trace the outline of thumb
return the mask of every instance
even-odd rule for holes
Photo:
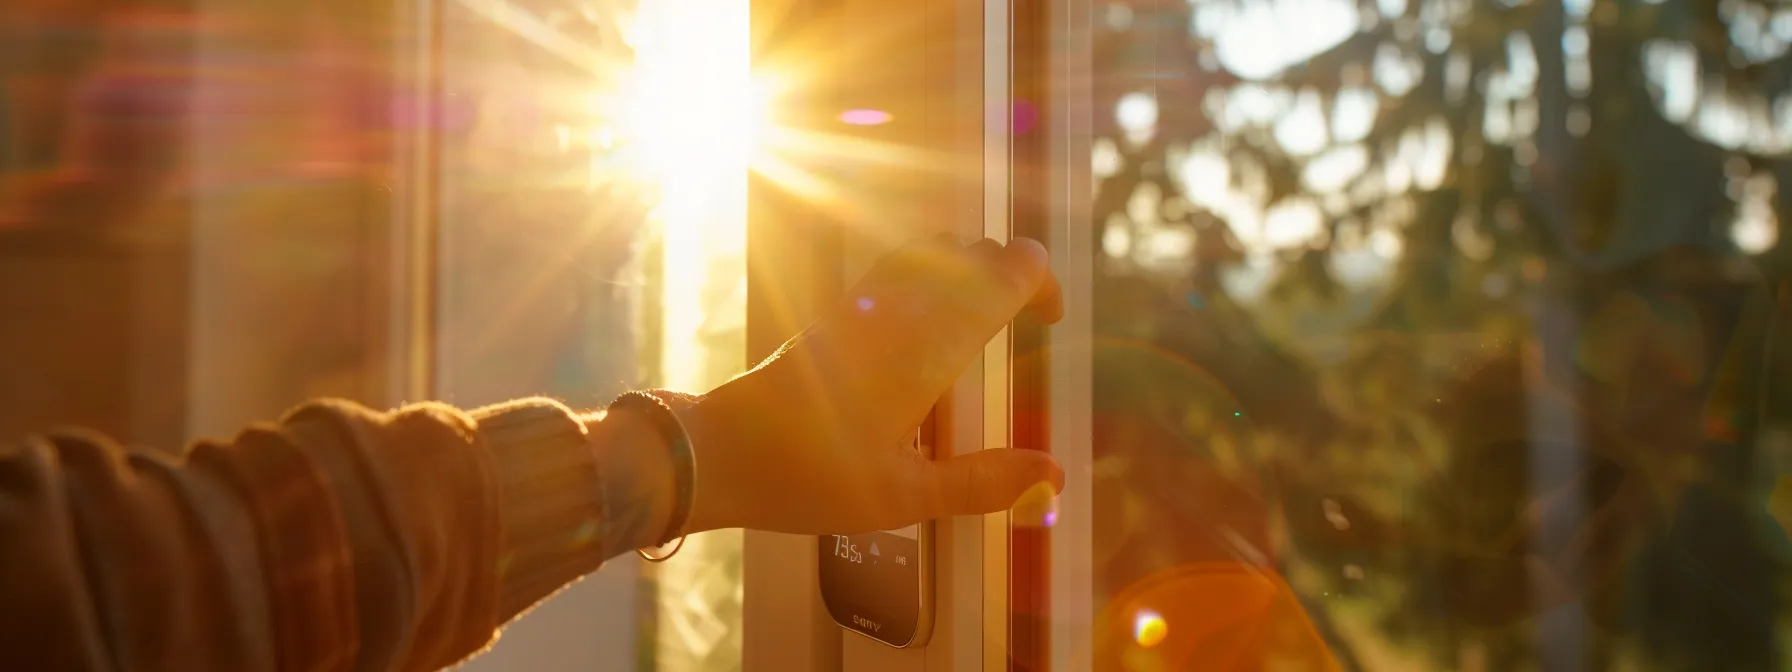
[[[1065,478],[1062,468],[1047,452],[1033,450],[994,449],[978,451],[933,464],[934,493],[933,517],[985,514],[1010,509],[1031,489],[1042,483],[1048,484],[1054,494],[1062,490]]]

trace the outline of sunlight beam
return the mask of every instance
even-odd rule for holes
[[[565,36],[528,11],[505,0],[456,0],[463,6],[495,24],[509,30],[514,34],[604,80],[621,75],[625,66],[584,45]]]

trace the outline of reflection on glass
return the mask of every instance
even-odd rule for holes
[[[307,395],[330,395],[377,403],[386,398],[379,327],[368,313],[384,301],[374,243],[388,224],[379,207],[390,191],[373,178],[381,160],[350,131],[380,50],[348,27],[355,21],[317,6],[210,6],[172,13],[111,4],[8,3],[0,7],[0,72],[0,284],[7,286],[8,329],[0,329],[0,367],[9,381],[34,381],[0,400],[0,433],[16,435],[64,424],[87,426],[120,439],[173,451],[190,439],[233,432],[246,422],[274,417]]]
[[[1789,248],[1780,233],[1792,137],[1785,80],[1759,76],[1784,67],[1792,16],[1772,5],[1738,1],[1711,15],[1681,12],[1679,3],[1252,0],[1238,3],[1114,2],[1096,14],[1093,157],[1095,191],[1094,509],[1097,669],[1246,669],[1304,662],[1320,669],[1785,669],[1787,663],[1788,493],[1787,339]]]

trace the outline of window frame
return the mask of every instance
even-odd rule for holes
[[[1096,229],[1092,214],[1094,187],[1091,161],[1093,81],[1093,2],[1089,0],[1038,0],[1032,11],[1020,16],[1016,31],[1029,31],[1032,47],[1016,57],[1031,80],[1022,84],[1041,94],[1044,137],[1032,151],[1045,162],[1033,180],[1016,186],[1015,201],[1034,204],[1036,219],[1018,225],[1046,242],[1063,295],[1064,317],[1044,335],[1043,408],[1033,410],[1044,417],[1043,435],[1067,477],[1045,545],[1043,564],[1044,591],[1047,625],[1029,642],[1038,649],[1025,655],[1044,663],[1038,669],[1066,670],[1087,669],[1093,664],[1094,599],[1093,580],[1093,496],[1092,393],[1093,287]]]
[[[1090,334],[1091,231],[1088,188],[1088,147],[1089,0],[931,0],[948,2],[981,39],[959,57],[977,60],[976,137],[973,141],[981,182],[976,195],[981,215],[953,223],[959,235],[1007,240],[1015,234],[1046,241],[1065,291],[1065,321],[1036,335],[1049,353],[1045,365],[1031,373],[1046,390],[1043,432],[1071,478],[1059,508],[1089,510],[1089,366],[1085,344]],[[1006,513],[937,523],[936,635],[920,653],[871,648],[832,623],[820,599],[813,537],[748,531],[744,543],[743,668],[811,672],[867,667],[1013,670],[1012,565],[1013,528]],[[391,148],[395,182],[384,246],[391,251],[384,336],[385,404],[441,396],[437,340],[441,319],[440,146],[424,109],[413,109]],[[845,291],[840,237],[828,234],[826,216],[782,193],[761,176],[748,176],[748,361],[762,359],[809,322],[823,303]],[[1004,330],[953,389],[948,415],[953,445],[1005,449],[1014,438],[1014,334]],[[1056,670],[1088,650],[1088,623],[1062,617],[1090,613],[1090,574],[1086,556],[1091,533],[1086,516],[1064,516],[1048,537],[1050,630],[1030,642],[1047,646]],[[401,84],[432,95],[443,90],[443,10],[452,0],[398,0],[394,25],[415,27],[393,51],[391,64]],[[788,22],[818,20],[835,0],[753,0],[752,25],[755,60],[775,46],[781,59],[821,58],[846,42],[788,44]],[[595,610],[634,612],[635,603],[584,603],[574,610],[537,613],[517,625],[526,629],[583,628]],[[1016,139],[1012,131],[1015,87],[1036,85],[1048,96],[1039,104],[1037,142]],[[1025,29],[1047,31],[1031,37],[1046,50],[1016,55],[1013,48]],[[1017,167],[1016,159],[1045,159],[1045,167]],[[634,666],[633,651],[623,651],[616,664]]]
[[[816,672],[846,669],[1005,669],[1009,654],[1008,601],[1010,523],[1006,513],[938,521],[935,525],[935,623],[932,638],[924,647],[896,650],[836,627],[821,602],[814,537],[748,531],[745,540],[744,669]],[[934,9],[949,8],[963,34],[978,36],[953,46],[954,72],[976,73],[956,81],[952,120],[935,129],[942,144],[980,178],[976,187],[952,193],[953,202],[978,212],[976,217],[953,218],[943,229],[937,222],[917,223],[913,235],[948,229],[963,237],[1008,240],[1011,231],[1010,0],[931,0]],[[847,287],[844,260],[851,255],[830,215],[787,194],[761,176],[752,176],[749,183],[748,230],[748,358],[763,358],[800,330]],[[940,414],[947,445],[975,449],[1007,448],[1011,437],[1010,333],[1003,331],[956,384]],[[787,61],[814,62],[852,46],[850,31],[821,29],[840,0],[754,0],[755,67]],[[828,118],[826,92],[796,100],[802,118]]]

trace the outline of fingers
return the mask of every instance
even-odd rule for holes
[[[927,390],[931,397],[955,380],[983,347],[1023,312],[1040,323],[1054,323],[1062,314],[1061,297],[1044,246],[1030,239],[1017,239],[1005,246],[987,238],[964,244],[944,235],[911,243],[879,260],[851,292],[850,299],[842,304],[843,325],[857,335],[850,340],[877,351],[875,358],[905,371],[883,380],[899,381]]]
[[[922,294],[932,294],[940,285],[949,285],[961,279],[966,272],[967,245],[955,235],[944,233],[912,241],[880,257],[854,288],[854,294],[902,300],[920,300]]]
[[[1003,324],[1025,309],[1035,318],[1047,323],[1054,322],[1061,316],[1061,292],[1058,282],[1051,272],[1048,253],[1043,245],[1032,239],[1018,238],[1004,245],[986,237],[964,245],[949,237],[938,237],[909,250],[910,261],[898,267],[913,274],[907,280],[931,285],[952,301],[980,304],[975,312],[996,316]]]
[[[1017,296],[1025,302],[1032,299],[1050,276],[1049,255],[1044,246],[1037,241],[1026,238],[1017,238],[1002,248],[1003,253],[1000,257],[1001,270],[1006,273],[1014,284]]]
[[[933,493],[930,517],[985,514],[1013,508],[1032,489],[1042,483],[1048,484],[1052,493],[1060,492],[1064,484],[1064,471],[1046,451],[997,449],[978,451],[941,462],[928,463],[933,467],[927,472],[933,481],[929,490]]]
[[[1042,244],[1028,238],[1018,238],[1009,244],[1008,249],[1023,248],[1026,253],[1025,258],[1015,262],[1018,266],[1010,271],[1016,277],[1026,301],[1024,308],[1029,317],[1043,324],[1053,324],[1063,318],[1063,299],[1061,286],[1058,279],[1050,270],[1049,255]]]
[[[986,281],[985,291],[969,291],[961,284],[956,287],[959,299],[981,303],[976,312],[993,317],[999,322],[1005,324],[1024,311],[1029,317],[1047,324],[1055,322],[1062,316],[1061,290],[1050,269],[1048,253],[1043,245],[1031,239],[1016,238],[1005,246],[987,238],[971,244],[966,251],[970,265],[966,270],[973,280]]]

